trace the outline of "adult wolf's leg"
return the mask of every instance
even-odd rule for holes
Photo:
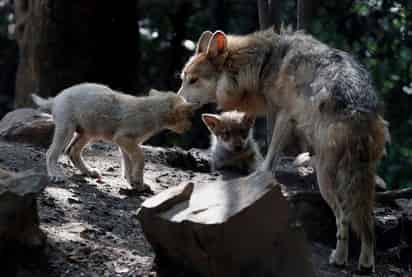
[[[323,150],[328,153],[321,153],[316,160],[316,169],[319,188],[323,198],[328,204],[334,213],[336,221],[337,232],[336,237],[337,241],[335,250],[332,251],[329,260],[330,263],[340,266],[347,264],[348,260],[348,239],[349,219],[347,214],[343,210],[339,202],[339,198],[337,186],[337,179],[338,161],[336,153],[332,150]]]
[[[266,171],[272,171],[272,168],[276,165],[280,155],[280,153],[283,149],[290,135],[293,128],[293,124],[289,116],[286,112],[279,112],[276,118],[276,122],[274,127],[271,141],[269,146],[267,152],[266,156],[260,168]]]

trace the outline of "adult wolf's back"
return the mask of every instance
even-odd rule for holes
[[[277,113],[271,144],[261,169],[269,170],[277,159],[292,130],[298,130],[311,145],[314,151],[319,184],[322,195],[334,212],[337,222],[337,246],[330,258],[331,263],[342,265],[348,262],[348,226],[351,225],[361,238],[362,243],[359,265],[361,269],[374,270],[374,235],[372,209],[373,208],[375,167],[383,152],[387,131],[385,122],[378,112],[378,99],[367,71],[347,53],[329,47],[310,36],[300,32],[277,34],[270,30],[243,36],[228,36],[219,31],[212,33],[208,31],[204,32],[198,42],[196,52],[182,70],[182,84],[179,93],[189,101],[198,103],[215,102],[223,109],[237,109],[248,113],[262,114],[269,109]]]

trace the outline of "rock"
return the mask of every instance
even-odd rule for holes
[[[35,173],[34,171],[26,171],[19,173],[13,173],[1,170],[0,179],[0,249],[10,243],[16,243],[22,246],[32,248],[38,248],[43,246],[45,237],[39,227],[39,219],[37,209],[37,203],[36,198],[39,193],[44,189],[48,182],[47,176]]]
[[[209,173],[211,170],[209,163],[205,157],[201,155],[198,151],[186,151],[179,148],[173,148],[168,151],[166,155],[166,162],[169,166],[186,170],[190,170],[198,172],[202,172]]]
[[[314,276],[313,269],[307,252],[305,239],[301,227],[293,223],[288,213],[288,203],[281,193],[280,186],[276,184],[269,173],[259,172],[247,177],[225,181],[217,181],[206,184],[183,184],[166,190],[148,199],[143,203],[138,214],[144,233],[154,249],[156,256],[156,260],[161,276],[175,276],[182,273],[186,276],[222,276],[226,277],[235,276],[251,276],[255,277],[264,276]]]
[[[302,225],[307,236],[307,239],[311,241],[321,242],[327,245],[334,245],[336,240],[336,227],[335,218],[332,211],[323,199],[319,197],[319,201],[310,201],[297,199],[296,201],[292,199],[290,202],[290,208],[291,212],[294,216]]]
[[[408,199],[402,198],[400,199],[396,199],[395,202],[400,209],[401,209],[402,217],[402,227],[403,231],[402,235],[402,239],[408,244],[412,247],[412,199]]]
[[[388,207],[380,208],[375,208],[375,228],[376,246],[378,250],[386,250],[400,245],[401,241],[402,231],[402,214],[395,210]]]
[[[13,111],[5,115],[0,122],[0,137],[5,140],[32,144],[47,147],[49,146],[52,140],[54,128],[54,123],[51,115],[29,108],[21,108]]]

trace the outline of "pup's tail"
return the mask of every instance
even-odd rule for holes
[[[51,113],[54,100],[54,98],[53,97],[45,99],[35,94],[31,94],[32,99],[33,101],[42,111]]]

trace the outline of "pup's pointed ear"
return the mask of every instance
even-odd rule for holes
[[[208,30],[203,32],[198,40],[196,47],[196,54],[202,53],[207,51],[207,48],[210,40],[213,34],[211,31]]]
[[[158,90],[154,89],[150,89],[149,94],[149,96],[157,96],[164,95],[164,92],[162,92]]]
[[[245,114],[242,121],[243,121],[243,122],[248,128],[252,128],[255,122],[256,117],[254,116],[256,115],[250,114]]]
[[[205,113],[201,115],[203,121],[210,131],[214,132],[215,129],[219,126],[220,122],[220,118],[218,115]]]
[[[225,33],[221,31],[216,31],[212,36],[210,40],[208,45],[207,52],[208,57],[213,58],[219,57],[227,53],[227,38]]]

